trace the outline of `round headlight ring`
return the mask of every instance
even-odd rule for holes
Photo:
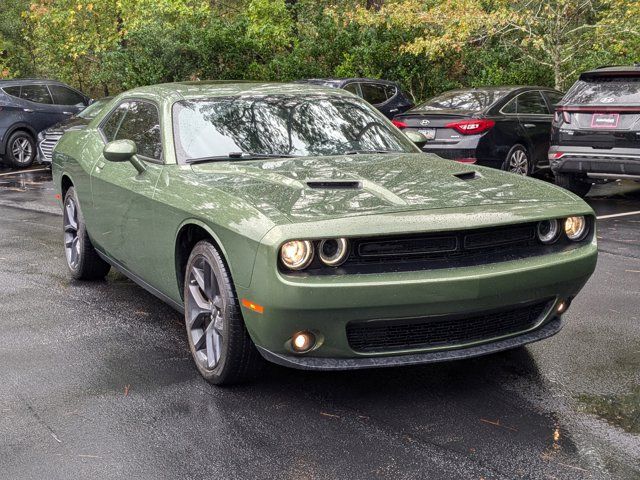
[[[296,271],[305,269],[312,261],[314,254],[314,248],[312,242],[305,240],[292,240],[283,244],[280,249],[280,257],[281,261],[286,268]]]
[[[564,227],[565,233],[570,240],[577,242],[583,240],[586,236],[588,232],[588,226],[586,218],[583,216],[573,216],[571,217],[567,217],[564,222]]]
[[[550,220],[545,220],[538,223],[536,231],[539,240],[544,244],[551,244],[558,240],[559,232],[559,223],[555,218]]]
[[[349,241],[345,238],[337,238],[335,239],[326,239],[321,241],[319,247],[319,256],[323,263],[328,266],[336,267],[342,264],[346,261],[349,254]]]

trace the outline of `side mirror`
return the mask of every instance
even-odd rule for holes
[[[124,139],[126,140],[116,140],[108,143],[103,150],[103,155],[107,161],[120,163],[129,161],[136,169],[140,173],[144,172],[146,168],[143,162],[136,156],[137,152],[137,146],[133,141]]]
[[[420,147],[424,146],[427,142],[428,141],[426,137],[421,133],[412,131],[405,131],[407,132],[403,132],[408,139],[414,143],[419,147]]]

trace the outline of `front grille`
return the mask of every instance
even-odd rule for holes
[[[54,134],[48,134],[45,138],[39,145],[40,150],[44,158],[40,161],[51,162],[52,160],[52,156],[53,150],[60,139],[62,135]]]
[[[355,352],[389,352],[404,350],[443,347],[451,347],[489,340],[494,338],[526,331],[534,327],[539,321],[541,316],[550,305],[551,300],[537,302],[498,310],[465,315],[453,315],[378,321],[354,322],[348,324],[346,328],[348,343]]]
[[[541,244],[537,239],[536,232],[537,222],[504,226],[448,232],[372,237],[358,237],[350,239],[350,253],[345,263],[338,267],[328,267],[321,262],[317,254],[309,268],[299,272],[292,272],[280,267],[285,274],[297,276],[322,275],[371,274],[427,270],[476,266],[516,260],[536,256],[560,252],[580,247],[582,242],[571,242],[564,236],[552,245]],[[584,242],[591,241],[589,235]]]

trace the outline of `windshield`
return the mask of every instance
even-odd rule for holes
[[[289,156],[324,156],[375,151],[418,152],[417,147],[375,110],[360,99],[326,95],[270,95],[266,96],[201,99],[177,102],[173,108],[174,134],[178,159],[182,162],[216,157],[251,158],[250,155]],[[247,153],[246,157],[238,154]]]
[[[417,106],[413,110],[429,111],[430,110],[465,110],[478,111],[483,110],[497,101],[509,92],[508,90],[485,90],[471,89],[469,90],[459,90],[446,92],[427,101]]]
[[[580,80],[575,83],[567,93],[562,103],[574,105],[640,105],[640,77],[603,77],[586,80]]]
[[[79,113],[77,116],[85,119],[90,120],[94,118],[99,114],[102,109],[112,98],[106,98],[104,99],[96,100],[90,105]]]

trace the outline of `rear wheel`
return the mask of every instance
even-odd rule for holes
[[[531,165],[530,156],[526,148],[520,144],[515,144],[510,150],[503,165],[503,170],[523,176],[529,176],[532,170]]]
[[[106,276],[110,269],[110,265],[100,258],[94,248],[89,238],[83,217],[74,188],[71,186],[65,194],[63,216],[64,240],[65,255],[68,267],[73,277],[79,280],[91,280],[102,279]]]
[[[555,175],[555,183],[559,186],[568,190],[577,195],[584,198],[591,188],[591,183],[584,180],[579,177],[572,175],[557,173]]]
[[[5,154],[6,160],[10,165],[16,168],[25,168],[31,166],[36,156],[36,145],[32,136],[28,133],[24,131],[17,131],[10,136],[8,140]]]
[[[204,240],[197,243],[193,249],[187,264],[184,283],[185,321],[189,345],[195,363],[202,376],[211,383],[219,385],[238,383],[251,379],[259,373],[263,362],[246,329],[229,272],[219,252],[209,241]]]

